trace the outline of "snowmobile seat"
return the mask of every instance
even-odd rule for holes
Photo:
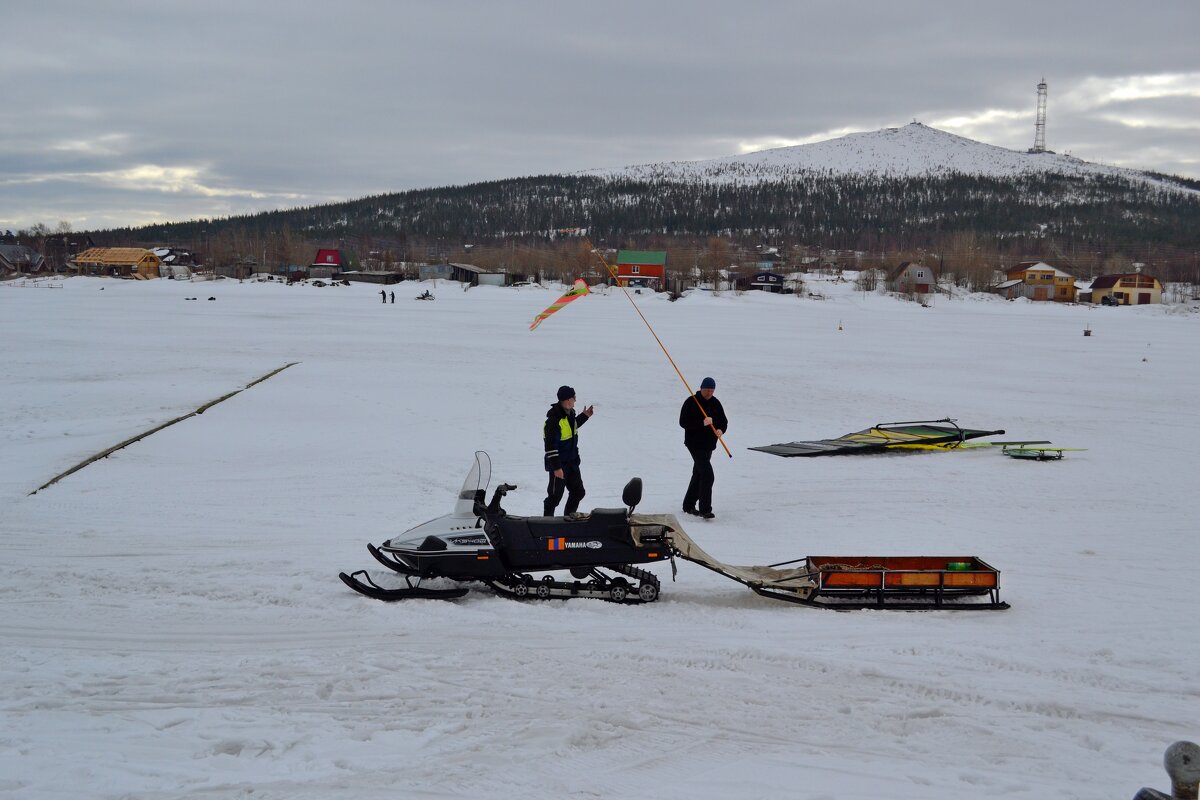
[[[621,525],[626,523],[630,512],[625,508],[594,508],[590,513],[590,518],[594,523],[604,525]]]
[[[520,521],[524,523],[517,531],[512,517],[505,520],[504,531],[509,542],[514,543],[516,538],[530,537],[534,539],[565,537],[590,537],[602,532],[606,533],[614,526],[624,527],[628,525],[628,510],[624,508],[592,509],[590,514],[582,515],[575,519],[570,519],[558,516],[552,517],[527,517]]]
[[[560,537],[570,533],[573,527],[582,528],[589,519],[588,515],[575,519],[569,519],[559,516],[540,516],[523,518],[530,536],[537,538]]]

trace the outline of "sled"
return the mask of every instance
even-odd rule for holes
[[[761,596],[788,602],[835,610],[877,609],[884,610],[1002,610],[1010,607],[999,599],[999,572],[976,557],[970,556],[815,556],[763,566],[741,566],[725,564],[704,551],[680,528],[670,534],[675,555],[742,583]]]
[[[883,607],[908,610],[995,610],[1009,608],[999,597],[999,571],[975,556],[808,556],[805,560],[806,567],[814,576],[817,587],[810,599],[831,608],[864,608]]]
[[[1018,446],[1007,446],[1002,449],[1003,454],[1016,459],[1041,461],[1056,460],[1061,460],[1065,451],[1083,451],[1087,448],[1038,447],[1023,444]]]

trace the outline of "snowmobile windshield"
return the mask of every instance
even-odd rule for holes
[[[457,500],[453,516],[457,517],[474,518],[474,504],[477,500],[481,503],[485,501],[485,494],[490,482],[491,463],[488,454],[482,451],[476,451],[474,462],[465,479]]]

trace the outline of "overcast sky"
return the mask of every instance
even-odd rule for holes
[[[163,0],[35,1],[4,5],[0,54],[0,229],[68,221],[77,230],[216,216],[321,203],[399,190],[668,160],[708,158],[813,141],[917,121],[995,145],[1024,150],[1033,144],[1037,83],[1044,76],[1049,85],[1047,148],[1089,160],[1200,178],[1200,1],[1186,0],[991,3],[830,1],[532,2],[522,0],[300,3],[275,0],[180,2]]]

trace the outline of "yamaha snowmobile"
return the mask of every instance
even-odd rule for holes
[[[456,599],[468,593],[467,587],[440,588],[423,585],[429,579],[448,579],[458,582],[481,582],[499,593],[516,598],[597,598],[619,603],[644,603],[658,599],[660,582],[655,575],[634,565],[671,559],[672,516],[633,516],[642,495],[641,478],[630,479],[621,497],[626,507],[593,509],[590,514],[545,517],[509,515],[502,507],[503,498],[518,487],[502,483],[496,488],[490,502],[485,503],[491,470],[490,457],[480,450],[464,482],[453,512],[415,527],[377,547],[370,543],[367,550],[383,565],[404,576],[407,587],[387,588],[376,583],[365,570],[339,576],[346,585],[365,596],[387,601],[414,598]],[[555,573],[569,572],[571,580]],[[546,573],[538,579],[531,573]]]
[[[626,604],[652,602],[659,597],[660,579],[635,565],[671,559],[673,576],[676,556],[741,583],[763,597],[827,609],[961,610],[1009,608],[999,597],[999,571],[974,556],[814,556],[762,566],[728,564],[708,554],[684,530],[674,515],[633,514],[643,492],[640,478],[632,478],[623,490],[623,508],[595,508],[591,513],[549,517],[508,515],[502,507],[503,498],[517,487],[502,483],[485,504],[491,468],[487,453],[477,452],[452,513],[425,523],[368,550],[381,564],[404,577],[406,587],[394,588],[378,585],[365,570],[339,576],[347,586],[368,597],[388,601],[412,598],[453,599],[467,595],[468,587],[445,587],[445,582],[479,582],[506,596],[537,599],[586,597]],[[423,585],[436,579],[439,585]]]

